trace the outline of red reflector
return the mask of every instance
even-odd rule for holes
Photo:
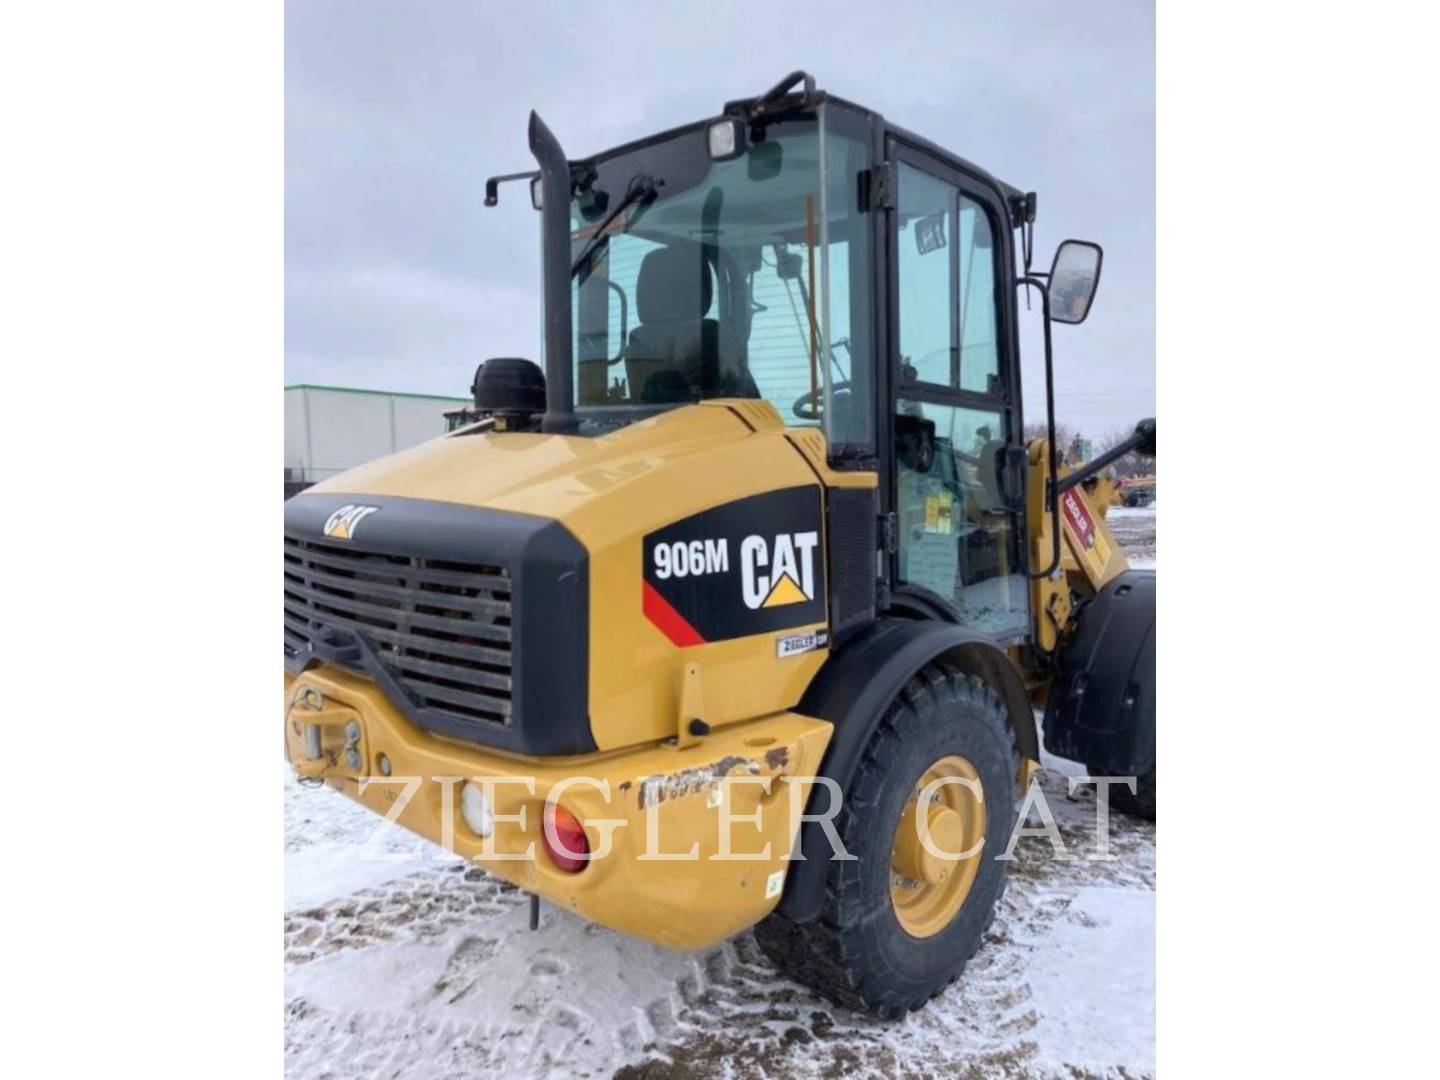
[[[587,837],[583,827],[573,813],[559,804],[549,804],[546,809],[543,841],[547,853],[558,869],[567,872],[576,872],[584,868],[589,850]]]

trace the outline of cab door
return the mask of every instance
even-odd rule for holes
[[[896,190],[889,230],[890,303],[891,471],[889,490],[896,539],[892,575],[898,594],[921,598],[932,611],[979,629],[1002,643],[1022,640],[1030,634],[1029,589],[1024,557],[1023,502],[1005,468],[1022,440],[1008,219],[997,193],[953,164],[892,139],[890,160],[895,163]]]

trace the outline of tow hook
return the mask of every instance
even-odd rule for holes
[[[290,719],[298,732],[303,732],[305,743],[305,759],[295,765],[300,778],[317,778],[337,769],[342,752],[345,765],[353,775],[362,772],[365,759],[362,747],[363,730],[356,713],[352,708],[327,701],[319,691],[312,687],[303,687],[291,700]],[[327,730],[337,733],[340,738],[326,737]]]

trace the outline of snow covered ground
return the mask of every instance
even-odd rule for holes
[[[986,941],[959,981],[927,1008],[899,1023],[880,1023],[839,1010],[775,973],[748,933],[709,951],[680,954],[601,928],[545,904],[538,933],[528,931],[525,898],[516,890],[396,829],[376,830],[377,818],[328,789],[302,787],[285,769],[285,1050],[290,1077],[615,1076],[623,1077],[962,1076],[1139,1077],[1155,1071],[1154,1028],[1155,831],[1149,824],[1113,815],[1107,838],[1111,861],[1098,860],[1093,790],[1069,788],[1080,766],[1047,757],[1038,780],[1070,859],[1058,859],[1034,812],[1028,823],[1036,832],[1017,843],[1009,888]],[[1137,565],[1155,565],[1155,513],[1148,509],[1111,511],[1112,528]]]
[[[1154,504],[1144,508],[1111,507],[1107,515],[1107,522],[1111,531],[1124,550],[1132,567],[1154,569],[1156,544],[1156,512]]]

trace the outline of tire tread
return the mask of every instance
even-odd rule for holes
[[[786,974],[837,1005],[895,1020],[940,995],[960,976],[990,928],[1009,879],[1002,875],[998,892],[966,956],[944,982],[925,993],[906,992],[862,979],[864,948],[858,934],[851,931],[863,901],[857,888],[860,878],[859,862],[834,862],[827,877],[823,915],[813,922],[799,923],[774,913],[755,927],[755,937],[763,952]],[[931,663],[914,676],[886,711],[865,749],[835,825],[840,836],[846,838],[856,814],[877,809],[902,743],[902,727],[942,722],[945,702],[978,703],[996,720],[1006,740],[1015,776],[1020,764],[1017,741],[998,694],[981,679],[944,663]]]

